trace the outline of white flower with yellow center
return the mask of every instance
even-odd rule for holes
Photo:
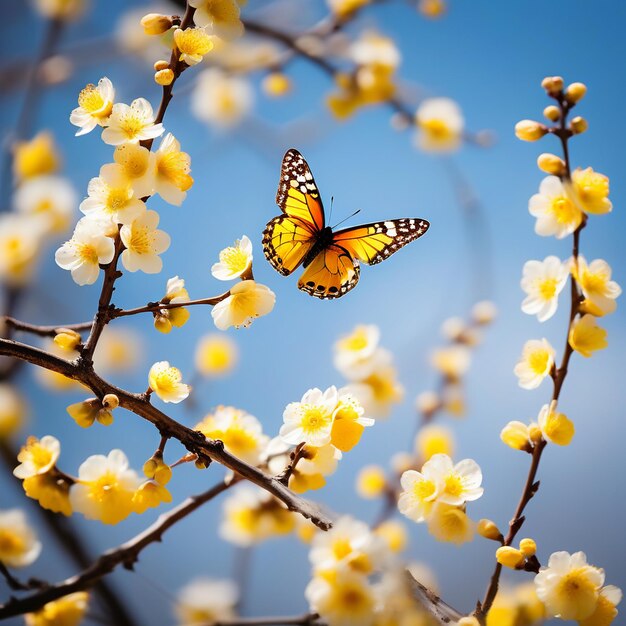
[[[106,374],[111,373],[130,372],[137,365],[140,355],[144,354],[144,346],[142,346],[141,337],[135,329],[116,327],[107,324],[102,334],[94,354],[94,365],[99,373]]]
[[[82,623],[89,606],[89,594],[86,592],[75,592],[62,597],[59,599],[47,603],[40,609],[32,613],[29,613],[24,616],[26,626],[77,626]],[[70,0],[69,5],[75,4],[80,1],[81,5],[85,0]],[[63,0],[63,4],[68,4],[67,0]]]
[[[570,186],[564,184],[557,176],[548,176],[540,183],[539,193],[532,196],[529,202],[529,213],[536,218],[535,231],[539,236],[556,236],[556,238],[561,239],[574,232],[582,222],[583,213],[577,205],[575,195]]]
[[[611,280],[612,271],[610,265],[602,259],[597,259],[588,264],[583,256],[578,256],[577,261],[572,260],[572,273],[583,293],[585,300],[582,306],[586,312],[596,316],[602,316],[614,312],[616,308],[616,300],[622,292],[621,288],[616,282]]]
[[[544,404],[540,411],[537,420],[543,436],[549,441],[558,445],[569,445],[575,433],[575,428],[573,423],[564,414],[556,412],[556,402],[550,405]]]
[[[521,286],[527,296],[522,303],[522,312],[531,315],[537,315],[538,321],[543,322],[551,318],[557,310],[558,302],[558,296],[565,286],[569,275],[569,268],[567,263],[563,262],[556,256],[548,256],[542,261],[532,260],[526,262],[523,268],[523,276],[521,282]]]
[[[582,552],[578,552],[571,555],[565,551],[553,553],[549,559],[548,566],[541,568],[534,580],[538,597],[545,605],[549,616],[553,616],[565,620],[583,620],[591,616],[596,609],[605,576],[603,570],[587,564],[586,555]]]
[[[221,537],[237,545],[244,546],[249,546],[274,536],[287,534],[295,528],[295,516],[285,508],[283,504],[274,498],[269,496],[261,490],[243,487],[236,490],[224,503],[224,516],[219,531]]]
[[[437,501],[459,507],[469,501],[473,501],[481,497],[484,490],[480,487],[482,480],[482,473],[477,463],[471,459],[465,459],[454,465],[450,457],[446,454],[435,454],[427,461],[429,477],[441,486],[437,497]]]
[[[415,440],[415,451],[421,459],[427,460],[437,454],[445,454],[451,456],[454,451],[454,438],[452,433],[448,428],[434,424],[430,424],[420,428]]]
[[[196,8],[194,16],[194,21],[200,28],[206,28],[221,39],[233,39],[242,35],[244,31],[243,25],[240,19],[240,6],[244,4],[244,0],[190,0],[189,5]]]
[[[117,146],[114,152],[114,159],[126,181],[128,181],[134,193],[134,197],[139,199],[150,196],[154,193],[156,170],[156,158],[155,153],[142,146],[137,143],[124,143]]]
[[[155,153],[156,173],[154,184],[154,192],[159,194],[169,204],[180,206],[186,197],[186,193],[194,183],[193,178],[189,175],[191,159],[187,153],[181,151],[180,142],[169,132],[162,139],[158,149]]]
[[[421,472],[414,470],[406,470],[401,477],[401,484],[402,490],[398,499],[398,509],[402,514],[416,522],[422,522],[430,515],[433,505],[445,487],[441,480],[441,475],[429,459],[423,466]]]
[[[365,428],[374,425],[375,420],[364,416],[365,409],[356,398],[342,389],[338,392],[339,400],[333,416],[333,423],[331,431],[331,441],[332,445],[344,452],[351,450],[360,440]]]
[[[159,222],[159,216],[156,211],[146,210],[130,224],[122,226],[120,233],[120,237],[126,248],[122,253],[121,258],[123,265],[128,271],[133,272],[140,270],[149,274],[157,273],[161,271],[163,263],[159,255],[166,251],[170,245],[170,236],[163,231],[157,229]]]
[[[25,515],[20,509],[0,510],[0,562],[9,567],[25,567],[34,562],[40,554],[42,547],[33,530],[28,523]]]
[[[135,195],[130,180],[125,176],[121,167],[114,162],[101,167],[99,176],[91,179],[88,186],[88,198],[82,201],[79,208],[81,212],[91,219],[106,221],[107,219],[116,224],[129,224],[145,211],[145,204],[141,201],[140,197]]]
[[[430,513],[427,523],[429,533],[435,537],[438,541],[449,542],[459,545],[471,541],[475,535],[476,525],[466,514],[462,507],[452,505],[442,502],[436,502]]]
[[[266,447],[269,439],[262,431],[262,426],[258,419],[242,410],[228,406],[218,406],[213,412],[205,416],[202,421],[197,424],[193,429],[203,433],[207,438],[222,441],[227,451],[248,463],[254,465],[258,464],[262,453]]]
[[[53,468],[60,454],[60,443],[58,439],[49,435],[47,435],[39,439],[33,436],[29,437],[25,446],[23,446],[17,456],[17,458],[20,463],[12,472],[17,478],[24,479],[37,475],[45,474]]]
[[[13,385],[6,383],[0,383],[0,441],[4,440],[19,430],[27,418],[28,409],[25,401],[23,397]]]
[[[269,288],[252,280],[244,280],[231,287],[229,296],[214,306],[211,313],[216,327],[221,330],[227,330],[231,325],[237,328],[249,326],[257,317],[270,313],[274,307],[276,296]]]
[[[20,213],[42,217],[45,221],[46,229],[55,234],[64,232],[71,223],[77,201],[77,196],[73,187],[66,179],[56,176],[40,176],[27,180],[18,187],[14,195],[15,208]]]
[[[433,367],[447,378],[453,380],[457,380],[463,376],[467,371],[470,365],[471,359],[471,354],[468,346],[458,345],[453,345],[434,350],[431,354],[430,360]]]
[[[227,375],[233,370],[237,363],[238,357],[238,351],[237,344],[227,336],[221,334],[213,333],[201,338],[198,343],[195,354],[195,362],[197,371],[203,376],[213,378],[219,377]]]
[[[107,127],[102,131],[102,139],[105,143],[116,146],[128,142],[133,143],[158,137],[165,131],[161,123],[155,123],[154,113],[151,105],[145,98],[137,98],[129,105],[122,103],[115,104],[107,123]]]
[[[219,280],[233,280],[241,276],[251,268],[253,259],[252,244],[249,238],[244,234],[240,240],[236,240],[234,245],[221,250],[219,254],[219,262],[212,265],[211,270],[212,275]]]
[[[169,403],[178,403],[187,398],[191,390],[189,385],[182,383],[182,374],[177,368],[170,366],[169,361],[162,361],[154,364],[149,371],[149,385],[153,392],[162,400]]]
[[[101,455],[94,455],[86,459],[79,468],[79,479],[70,489],[70,500],[73,510],[81,513],[88,519],[96,519],[106,524],[117,524],[128,516],[133,510],[133,497],[142,482],[134,470],[130,469],[127,457],[120,449],[114,449],[107,456]]]
[[[350,47],[349,52],[351,58],[357,65],[362,66],[380,65],[390,69],[396,69],[401,62],[401,57],[397,47],[392,39],[381,35],[374,31],[365,31],[360,36]]]
[[[540,340],[529,340],[524,345],[521,358],[514,368],[514,372],[517,377],[519,386],[525,389],[532,389],[537,388],[546,377],[549,376],[554,365],[555,350],[545,338]]]
[[[204,70],[198,75],[195,89],[192,94],[191,103],[192,111],[198,119],[220,128],[230,128],[236,125],[251,111],[254,101],[254,93],[250,84],[246,79],[234,76],[230,76],[217,68]]]
[[[99,80],[98,85],[88,84],[80,93],[78,99],[79,106],[73,110],[70,116],[70,122],[74,125],[80,127],[75,136],[83,135],[93,130],[97,125],[106,126],[114,105],[115,90],[111,82],[108,78],[104,77]]]
[[[418,130],[416,137],[417,144],[420,149],[430,152],[450,152],[458,149],[462,141],[464,128],[464,120],[462,112],[458,104],[449,98],[431,98],[423,101],[416,112],[415,119]]]
[[[218,580],[201,577],[193,580],[186,585],[178,592],[175,607],[175,612],[179,626],[197,626],[235,618],[236,614],[235,608],[238,598],[238,590],[236,585],[228,580]]]
[[[115,248],[113,240],[102,233],[98,223],[82,218],[76,225],[72,238],[58,249],[55,254],[55,262],[63,269],[70,270],[73,280],[79,285],[93,284],[98,278],[100,271],[100,264],[105,265],[111,262],[115,252]]]
[[[310,389],[303,396],[301,401],[290,403],[286,408],[283,414],[284,423],[280,430],[279,436],[285,443],[295,445],[304,442],[313,446],[322,446],[330,443],[334,412],[337,407],[338,401],[337,387],[332,386],[323,392],[317,388]]]
[[[0,216],[0,279],[5,283],[12,286],[20,286],[26,284],[33,275],[41,246],[41,241],[46,229],[46,223],[40,216],[23,214],[6,213]]]
[[[572,174],[572,182],[581,209],[589,214],[606,214],[612,210],[612,202],[608,199],[609,191],[609,180],[607,176],[596,172],[590,167],[585,169],[577,168]]]
[[[345,377],[351,380],[358,380],[370,375],[375,364],[374,354],[378,347],[380,336],[380,329],[375,325],[366,325],[362,324],[356,326],[351,333],[340,338],[334,345],[334,365]]]
[[[331,572],[345,566],[353,571],[366,576],[380,570],[389,559],[389,553],[383,540],[371,532],[367,524],[344,515],[334,523],[332,529],[325,533],[317,533],[312,542],[309,557],[315,575],[322,575],[327,572]]]
[[[305,596],[309,603],[311,611],[319,614],[324,623],[334,626],[373,626],[375,617],[376,596],[366,577],[345,568],[322,576],[313,578],[306,588]]]
[[[190,66],[195,65],[202,61],[203,56],[207,54],[213,47],[213,42],[211,37],[204,28],[189,28],[183,29],[179,28],[174,31],[174,42],[180,53],[179,60]]]

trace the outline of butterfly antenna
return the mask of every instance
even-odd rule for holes
[[[350,215],[348,216],[332,227],[333,229],[337,227],[353,217],[360,213],[361,209],[358,209]]]
[[[329,218],[329,223],[332,219],[332,215],[334,200],[334,196],[331,196],[331,204]]]

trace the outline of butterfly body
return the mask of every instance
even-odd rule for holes
[[[309,166],[297,150],[291,149],[284,155],[276,201],[284,213],[269,221],[263,235],[263,247],[266,258],[280,274],[289,275],[301,265],[305,270],[298,282],[299,288],[313,296],[324,299],[336,298],[345,294],[357,284],[360,276],[360,262],[372,265],[379,263],[407,244],[423,235],[430,225],[427,221],[419,218],[397,219],[366,224],[335,231],[326,224],[322,201]]]

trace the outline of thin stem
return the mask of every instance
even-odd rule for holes
[[[311,626],[318,623],[319,615],[315,613],[307,613],[299,616],[271,617],[234,618],[231,620],[223,620],[216,622],[212,622],[210,626],[299,626]]]
[[[72,593],[90,588],[120,565],[132,570],[142,550],[152,543],[162,540],[163,534],[176,523],[232,486],[236,481],[227,479],[202,494],[188,498],[168,513],[161,515],[154,524],[138,535],[124,544],[101,555],[95,562],[78,574],[23,598],[19,599],[12,598],[5,604],[0,607],[0,620],[38,610],[47,603]]]

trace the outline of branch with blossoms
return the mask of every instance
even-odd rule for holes
[[[605,261],[598,259],[588,265],[580,251],[580,238],[590,216],[611,212],[608,178],[590,168],[572,170],[569,148],[571,138],[587,130],[587,121],[578,115],[569,121],[569,114],[587,92],[584,83],[574,83],[565,88],[562,77],[547,77],[541,84],[554,103],[544,109],[544,115],[551,125],[525,119],[515,127],[517,137],[526,141],[535,141],[550,133],[558,139],[562,149],[562,157],[549,153],[540,154],[537,162],[540,169],[550,175],[541,182],[539,193],[531,198],[528,211],[536,218],[535,231],[539,236],[572,237],[572,257],[564,262],[554,255],[541,260],[525,263],[521,285],[527,296],[522,304],[522,311],[545,323],[556,312],[559,295],[570,278],[570,307],[565,345],[560,363],[556,364],[556,351],[546,339],[527,341],[515,370],[522,388],[535,389],[548,377],[552,379],[553,387],[550,402],[541,408],[537,420],[529,425],[516,421],[507,424],[501,434],[502,441],[512,448],[531,454],[531,465],[520,499],[505,537],[494,523],[486,520],[483,529],[484,536],[501,544],[496,553],[496,565],[483,601],[478,603],[475,616],[482,625],[496,599],[503,567],[534,572],[537,597],[543,602],[547,616],[576,621],[580,624],[610,623],[617,614],[616,606],[622,595],[615,587],[603,587],[604,571],[587,564],[584,553],[557,552],[551,555],[547,566],[542,567],[536,555],[537,545],[532,538],[521,539],[517,548],[513,543],[525,520],[526,507],[539,489],[537,475],[542,455],[549,443],[565,446],[571,442],[575,430],[573,422],[557,409],[572,355],[576,352],[589,359],[596,351],[607,347],[607,332],[596,323],[597,318],[613,312],[622,289],[611,279],[611,269]]]

